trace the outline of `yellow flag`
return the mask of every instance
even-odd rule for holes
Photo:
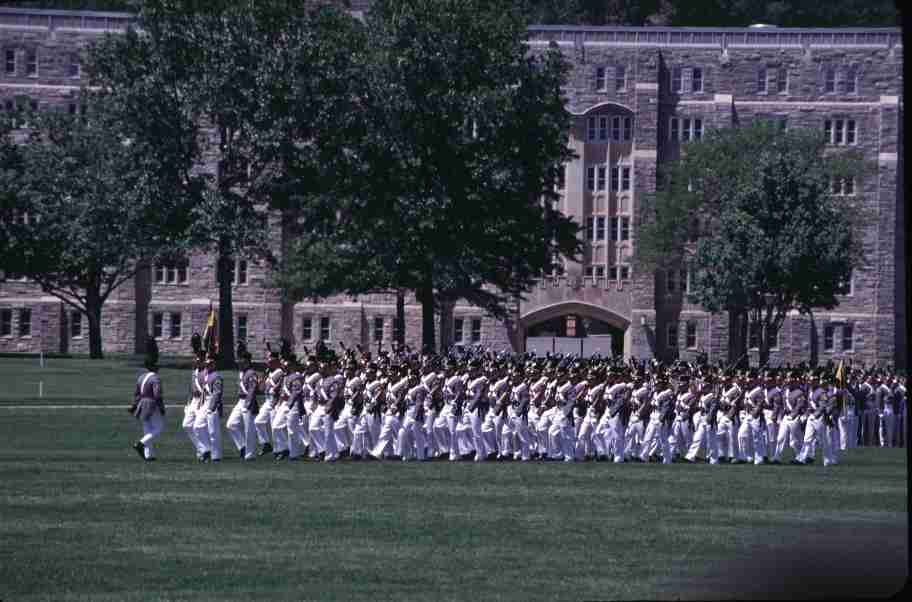
[[[841,388],[845,388],[845,365],[844,360],[840,360],[836,371],[835,378],[837,385]]]

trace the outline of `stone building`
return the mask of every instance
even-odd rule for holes
[[[771,356],[771,364],[851,355],[856,361],[906,364],[905,218],[902,173],[902,42],[900,29],[673,28],[537,26],[530,28],[529,50],[536,53],[554,40],[574,65],[565,91],[574,121],[570,143],[579,158],[566,166],[560,187],[562,210],[582,224],[586,250],[582,262],[560,260],[558,269],[531,289],[507,325],[459,302],[443,319],[455,342],[523,350],[528,337],[553,336],[583,338],[609,334],[613,351],[627,356],[693,359],[702,351],[712,362],[729,357],[729,321],[726,315],[712,315],[686,301],[687,273],[639,273],[631,260],[637,237],[637,203],[655,189],[657,164],[676,157],[682,143],[699,138],[711,128],[730,127],[760,119],[825,131],[834,146],[856,146],[877,168],[876,175],[842,192],[861,196],[874,217],[864,230],[865,264],[855,272],[835,310],[787,317]],[[106,31],[122,31],[130,17],[120,13],[0,9],[0,108],[7,111],[23,106],[76,108],[74,96],[80,84],[79,49]],[[235,333],[257,350],[265,339],[291,338],[299,350],[319,339],[367,344],[393,341],[395,294],[389,293],[333,298],[320,303],[283,303],[264,265],[238,258],[234,273]],[[155,336],[164,353],[188,353],[190,334],[203,328],[210,300],[217,300],[214,256],[197,253],[182,264],[151,266],[114,294],[103,310],[106,352],[135,352],[148,336]],[[0,352],[87,351],[87,326],[55,298],[44,294],[34,284],[7,273],[0,282]],[[406,296],[406,340],[416,347],[421,339],[420,305]],[[275,217],[272,244],[279,248],[281,232]]]

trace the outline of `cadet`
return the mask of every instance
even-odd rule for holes
[[[162,398],[162,388],[160,378],[158,374],[158,350],[154,339],[148,338],[147,353],[144,364],[147,372],[138,378],[135,390],[134,402],[128,410],[140,421],[143,431],[143,437],[132,446],[140,457],[146,461],[155,461],[152,441],[159,437],[164,427],[165,408]]]
[[[242,460],[255,460],[257,438],[254,420],[258,412],[257,395],[257,376],[251,365],[252,358],[243,343],[238,343],[239,382],[239,399],[229,416],[226,426]]]

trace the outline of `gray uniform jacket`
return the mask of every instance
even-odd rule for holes
[[[259,409],[257,398],[257,377],[256,373],[253,369],[249,368],[247,370],[239,374],[239,387],[240,399],[244,404],[244,409],[253,414],[257,413]]]
[[[223,381],[221,375],[217,372],[212,372],[206,376],[205,389],[205,395],[206,407],[209,412],[217,412],[220,417],[223,413]]]
[[[160,378],[158,374],[154,372],[147,372],[138,378],[135,390],[134,401],[134,409],[133,413],[135,417],[141,420],[148,420],[157,410],[163,416],[165,413],[165,407],[162,398],[162,388]]]

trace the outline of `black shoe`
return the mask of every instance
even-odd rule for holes
[[[145,460],[145,456],[144,449],[145,451],[145,446],[141,441],[137,441],[132,447],[134,449],[141,459]]]
[[[208,452],[204,452],[200,460],[200,462],[205,463],[209,463],[211,459],[211,452],[206,451]]]
[[[212,463],[220,463],[221,459],[219,458],[215,458],[217,459],[212,459]]]
[[[488,454],[487,453],[486,460],[489,461],[495,461],[499,458],[496,452],[492,452]]]
[[[245,458],[246,454],[246,447],[242,447],[239,451],[239,457],[242,461]]]
[[[773,465],[779,465],[782,463],[778,460],[771,460],[769,463]]]
[[[263,444],[261,449],[258,453],[258,456],[262,456],[273,452],[273,448],[269,442]]]
[[[792,465],[802,465],[803,463],[798,461],[797,459],[793,459],[788,462]]]
[[[805,463],[809,464],[813,464],[815,461],[816,460],[812,457],[811,457],[807,459]]]
[[[351,456],[350,452],[351,451],[347,449],[342,451],[341,451],[339,455],[340,458],[347,458]]]
[[[144,461],[147,462],[152,462],[156,461],[156,459],[155,457],[152,457],[148,458],[144,458]]]

